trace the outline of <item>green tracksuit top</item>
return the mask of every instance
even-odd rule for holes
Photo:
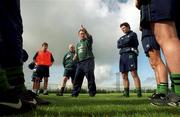
[[[93,40],[91,34],[87,39],[81,40],[80,41],[77,45],[76,47],[76,51],[78,58],[79,62],[80,62],[87,59],[91,59],[92,58],[93,60],[94,56],[92,52],[92,48]]]
[[[69,52],[71,51],[67,52],[64,56],[63,61],[63,65],[65,69],[72,69],[76,67],[77,61],[73,61],[73,58],[75,54],[75,52]]]

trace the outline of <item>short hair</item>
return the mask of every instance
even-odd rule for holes
[[[80,29],[78,32],[78,35],[82,30],[85,34],[87,32],[83,29]]]
[[[48,44],[49,43],[45,42],[41,45],[44,46],[48,46]]]
[[[68,48],[69,47],[70,48],[71,47],[75,47],[74,44],[69,44]]]
[[[130,27],[129,23],[125,22],[124,22],[120,24],[120,27],[124,26],[130,28]]]

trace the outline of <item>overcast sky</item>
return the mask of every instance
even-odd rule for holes
[[[131,25],[131,29],[138,34],[140,46],[139,47],[140,51],[139,62],[138,61],[139,66],[140,76],[143,81],[149,80],[148,78],[154,75],[144,54],[142,49],[140,36],[141,34],[138,29],[139,25],[139,12],[134,6],[134,0],[75,0],[21,0],[21,9],[24,27],[24,31],[23,35],[24,41],[24,48],[28,51],[29,55],[29,61],[25,64],[25,68],[26,82],[30,82],[31,76],[31,71],[26,68],[27,64],[32,61],[32,58],[36,52],[40,49],[42,42],[49,42],[49,50],[52,52],[55,59],[55,63],[51,69],[50,83],[58,83],[63,72],[62,63],[62,59],[64,55],[68,50],[68,44],[73,43],[75,44],[79,41],[77,33],[79,29],[81,24],[85,26],[89,33],[93,35],[94,41],[93,46],[93,50],[95,57],[96,67],[95,71],[97,86],[112,86],[116,83],[115,77],[115,73],[119,71],[119,56],[117,46],[116,47],[118,38],[123,35],[119,28],[119,24],[125,21]],[[152,83],[154,83],[154,79],[151,77]]]

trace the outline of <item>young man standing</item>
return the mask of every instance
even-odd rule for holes
[[[71,77],[71,81],[73,85],[73,83],[76,71],[77,60],[74,59],[75,55],[75,46],[72,44],[69,45],[69,50],[65,55],[63,59],[64,72],[63,79],[63,84],[61,88],[60,92],[57,93],[57,96],[63,96],[63,95],[65,88],[67,80]]]
[[[84,77],[85,75],[86,77],[88,82],[89,96],[94,97],[96,94],[96,86],[95,82],[94,67],[95,69],[94,56],[92,51],[92,47],[93,41],[92,37],[82,25],[81,28],[78,33],[80,40],[76,47],[76,56],[78,60],[78,62],[75,76],[73,88],[72,95],[73,97],[77,97],[79,95],[81,88]]]
[[[178,9],[179,5],[178,0],[136,0],[136,7],[141,10],[143,14],[141,16],[141,27],[143,28],[147,28],[146,25],[148,24],[153,32],[159,45],[162,50],[166,60],[167,65],[170,75],[172,81],[174,85],[175,93],[175,95],[169,95],[166,97],[160,97],[162,98],[152,100],[152,103],[156,105],[165,105],[167,104],[175,106],[179,105],[180,101],[180,53],[179,55],[180,49],[180,41],[177,32],[176,27],[178,28],[180,26],[176,26],[179,23],[177,22],[175,26],[175,22],[177,20],[177,16],[178,14],[176,10]]]
[[[142,96],[141,91],[141,85],[139,77],[137,71],[137,63],[138,49],[138,45],[139,45],[136,33],[130,30],[130,25],[126,22],[125,22],[120,25],[120,27],[121,29],[125,35],[121,37],[120,38],[117,43],[117,48],[121,50],[119,52],[120,56],[119,67],[120,71],[122,74],[124,89],[124,95],[125,97],[129,97],[129,85],[128,72],[130,71],[132,76],[134,80],[135,86],[136,86],[137,96],[140,97]]]
[[[45,41],[42,45],[42,46],[41,50],[36,53],[33,59],[35,63],[37,68],[36,69],[36,79],[35,81],[37,88],[36,90],[39,90],[40,86],[40,82],[44,77],[44,85],[43,90],[44,90],[43,94],[46,95],[48,95],[47,86],[48,88],[48,83],[49,71],[49,67],[53,64],[54,60],[52,53],[48,50],[48,45]]]

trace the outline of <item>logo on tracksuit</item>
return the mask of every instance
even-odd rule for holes
[[[78,53],[83,53],[85,51],[85,47],[82,43],[78,48]]]

